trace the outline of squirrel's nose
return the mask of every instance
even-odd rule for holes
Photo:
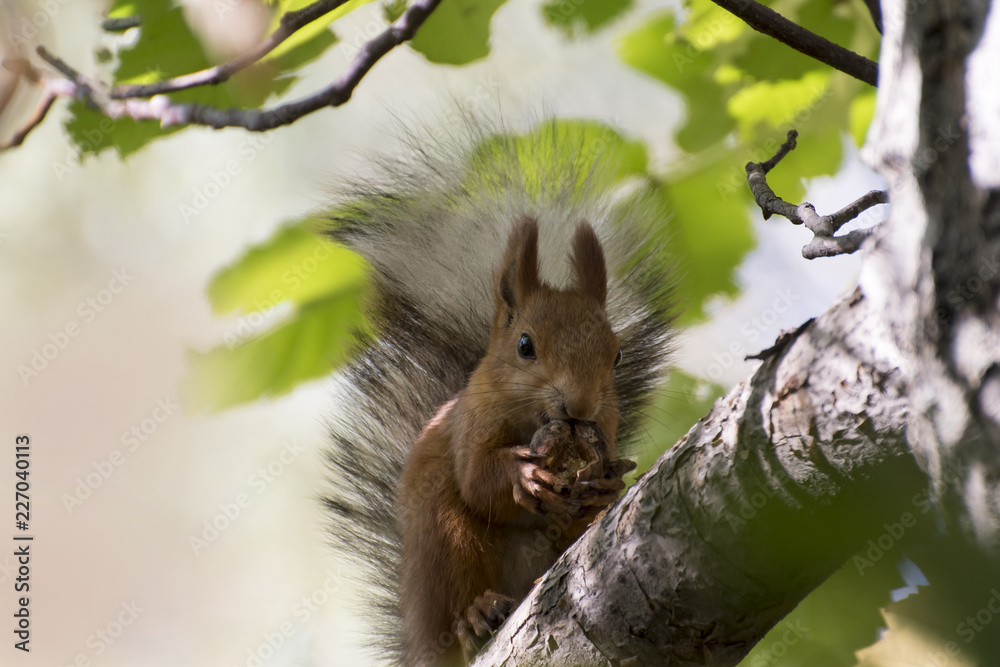
[[[596,397],[585,395],[570,395],[565,397],[562,406],[564,412],[567,418],[582,421],[592,421],[597,411],[597,404]]]

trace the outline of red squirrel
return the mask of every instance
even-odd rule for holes
[[[622,490],[621,475],[634,465],[614,457],[640,440],[645,407],[669,370],[673,333],[672,276],[663,232],[667,218],[657,202],[620,183],[616,142],[595,141],[589,126],[546,120],[522,134],[474,119],[425,135],[418,131],[399,156],[374,156],[367,169],[346,180],[330,217],[329,235],[367,261],[372,282],[365,308],[370,328],[332,385],[328,486],[324,496],[331,544],[358,587],[357,616],[364,621],[364,644],[374,665],[460,664],[484,642],[553,562]]]
[[[602,245],[589,223],[577,226],[570,250],[573,285],[564,291],[547,285],[539,278],[537,222],[525,217],[514,224],[493,284],[495,311],[487,351],[461,391],[430,420],[411,447],[400,480],[396,502],[403,544],[400,577],[404,665],[463,665],[500,624],[561,553],[624,488],[621,475],[635,467],[631,461],[615,461],[615,438],[619,421],[619,403],[615,388],[615,370],[622,358],[620,342],[607,318],[608,277]],[[559,526],[556,539],[537,540],[551,525]],[[576,457],[576,465],[566,472],[566,459]]]

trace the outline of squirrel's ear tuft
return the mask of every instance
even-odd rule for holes
[[[500,305],[506,306],[510,315],[516,308],[516,304],[538,289],[540,285],[538,270],[538,228],[536,219],[525,217],[513,226],[497,280],[497,292]]]
[[[600,241],[592,227],[584,221],[577,228],[572,245],[571,262],[576,279],[577,287],[581,293],[597,302],[602,308],[606,306],[607,292],[607,272],[605,258]]]

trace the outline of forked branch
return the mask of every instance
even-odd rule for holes
[[[794,224],[803,225],[815,234],[813,240],[801,249],[803,257],[810,259],[854,253],[864,241],[880,227],[881,223],[868,228],[855,230],[840,236],[834,236],[846,223],[858,217],[861,213],[875,205],[888,203],[888,192],[873,190],[836,212],[825,216],[817,214],[813,205],[807,202],[797,205],[785,201],[776,195],[767,183],[766,176],[796,145],[797,131],[793,129],[788,132],[786,140],[771,159],[761,163],[749,162],[746,167],[748,181],[755,200],[762,211],[765,220],[773,214],[782,215]]]
[[[262,132],[292,123],[306,115],[328,106],[338,106],[346,102],[367,72],[386,54],[400,44],[413,38],[417,30],[438,5],[441,0],[414,0],[402,15],[382,32],[363,45],[356,57],[339,78],[326,87],[305,98],[269,109],[223,109],[201,104],[176,104],[163,94],[206,85],[216,85],[229,79],[233,74],[256,63],[304,26],[344,4],[345,0],[318,0],[313,4],[284,16],[275,32],[247,53],[219,66],[151,84],[117,86],[108,91],[106,87],[94,82],[42,47],[38,47],[38,55],[63,76],[63,80],[41,74],[33,80],[43,87],[42,99],[29,120],[9,139],[0,143],[0,152],[18,145],[40,123],[57,98],[66,97],[80,100],[107,117],[115,119],[158,120],[162,126],[193,124],[216,128],[241,127],[251,131]]]

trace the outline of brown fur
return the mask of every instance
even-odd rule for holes
[[[570,259],[574,274],[574,287],[559,291],[542,282],[538,276],[537,224],[528,218],[515,225],[495,280],[496,311],[488,349],[463,390],[441,408],[412,445],[400,482],[397,504],[403,538],[400,603],[404,621],[405,665],[463,664],[461,645],[469,652],[469,635],[482,635],[484,616],[495,616],[485,624],[492,630],[506,613],[494,610],[506,600],[516,604],[603,507],[589,507],[576,519],[531,510],[533,463],[524,459],[523,451],[538,428],[550,420],[594,421],[607,439],[612,461],[619,414],[613,366],[620,344],[606,317],[607,273],[601,244],[590,225],[580,224],[574,237]],[[532,338],[536,359],[521,358],[517,345],[525,332]]]

